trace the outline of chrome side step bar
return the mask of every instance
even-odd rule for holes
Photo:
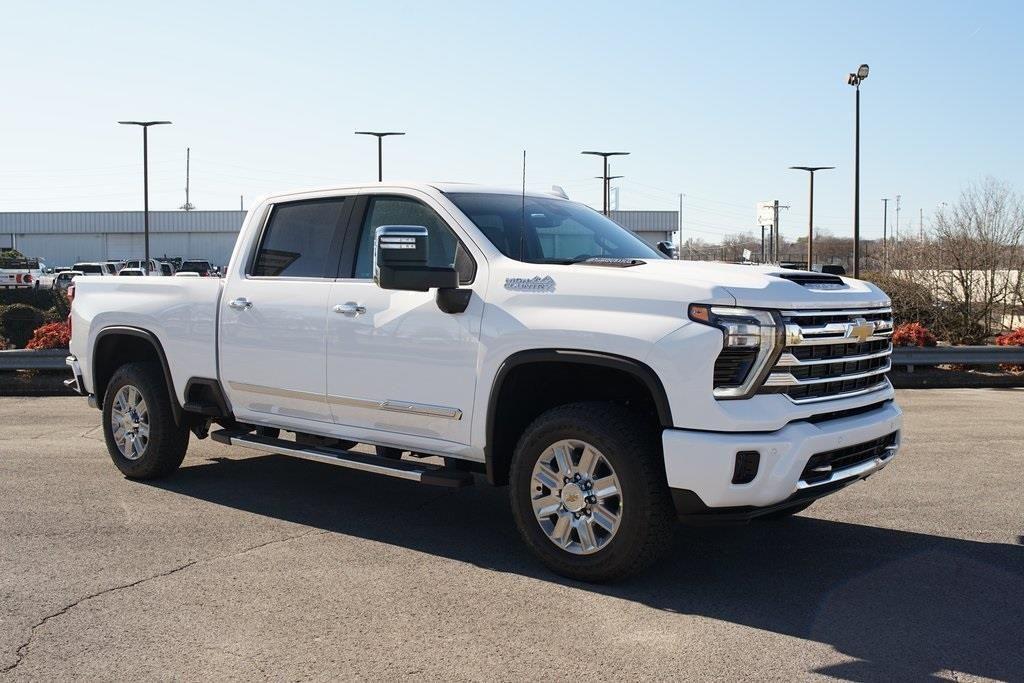
[[[331,448],[308,446],[281,439],[256,435],[250,432],[223,429],[210,433],[212,439],[223,444],[246,447],[267,453],[284,455],[411,481],[424,484],[451,487],[460,487],[472,485],[474,481],[471,473],[401,460],[394,460],[373,455]]]

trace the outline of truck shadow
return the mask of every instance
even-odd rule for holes
[[[461,490],[437,489],[277,456],[222,458],[181,469],[175,476],[155,484],[164,489],[221,505],[329,531],[397,545],[502,572],[516,573],[677,613],[699,615],[827,644],[859,661],[825,668],[816,672],[848,680],[926,678],[950,670],[1003,680],[1024,679],[1024,546],[970,541],[800,516],[781,522],[761,522],[739,527],[681,529],[668,559],[640,577],[615,585],[586,585],[557,577],[538,564],[520,542],[507,505],[506,490],[483,485]]]

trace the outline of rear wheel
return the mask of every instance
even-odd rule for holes
[[[148,479],[161,477],[171,473],[181,464],[188,446],[189,432],[186,426],[176,424],[163,374],[158,364],[151,362],[138,362],[125,365],[116,371],[109,382],[104,396],[103,417],[104,435],[108,451],[114,463],[125,476],[134,479]]]
[[[605,581],[619,579],[644,569],[670,548],[676,522],[655,429],[642,416],[610,403],[581,403],[557,407],[543,414],[525,430],[514,453],[510,477],[510,493],[513,512],[522,537],[542,562],[558,574],[583,581]]]

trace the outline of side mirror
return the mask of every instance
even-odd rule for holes
[[[669,241],[659,241],[656,246],[658,250],[670,259],[676,259],[678,251],[674,245]]]
[[[378,227],[375,232],[374,265],[374,281],[380,288],[390,290],[427,291],[432,288],[458,288],[458,275],[454,266],[432,267],[428,265],[429,243],[429,234],[426,227],[405,225],[389,225]]]

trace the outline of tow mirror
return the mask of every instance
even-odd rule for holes
[[[380,288],[390,290],[427,291],[432,288],[458,288],[458,275],[454,266],[434,267],[428,265],[429,245],[429,234],[426,227],[407,225],[387,225],[378,227],[375,232],[374,267],[374,280]]]

